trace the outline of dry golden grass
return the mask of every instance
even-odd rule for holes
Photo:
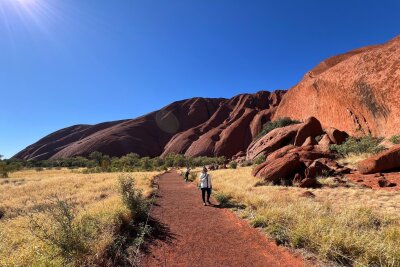
[[[92,243],[92,255],[98,256],[106,250],[113,238],[113,233],[119,222],[129,212],[123,204],[118,193],[117,177],[122,173],[106,173],[84,174],[77,171],[64,170],[47,170],[38,172],[34,170],[23,171],[12,173],[8,179],[0,179],[0,206],[4,211],[4,216],[0,221],[0,266],[61,266],[62,262],[56,257],[51,259],[48,254],[49,247],[32,234],[28,228],[31,213],[44,205],[48,205],[48,198],[56,194],[59,198],[72,198],[80,216],[94,216],[101,234]],[[135,178],[137,187],[143,189],[143,193],[148,196],[152,190],[152,179],[158,172],[136,172],[128,174]]]
[[[313,189],[309,190],[315,194],[315,198],[299,197],[306,189],[292,187],[270,186],[254,186],[258,179],[251,176],[251,167],[212,171],[214,189],[221,197],[237,203],[245,204],[246,209],[240,212],[242,217],[249,219],[254,226],[261,227],[271,236],[280,242],[296,248],[304,248],[316,254],[323,260],[332,260],[344,264],[356,266],[400,266],[400,193],[374,190],[356,187],[344,188],[345,187]]]
[[[338,163],[339,163],[353,169],[356,169],[357,167],[357,163],[368,158],[372,156],[372,154],[368,153],[364,153],[362,154],[351,154],[347,155],[342,158],[338,159]]]

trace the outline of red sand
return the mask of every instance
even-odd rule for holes
[[[163,230],[154,234],[155,238],[146,247],[146,253],[142,259],[142,266],[227,266],[231,267],[238,266],[306,266],[300,258],[291,254],[283,247],[279,247],[256,229],[252,228],[244,221],[239,219],[231,211],[214,206],[203,206],[200,192],[193,184],[185,182],[174,172],[164,174],[160,177],[157,202],[151,210],[151,216]]]

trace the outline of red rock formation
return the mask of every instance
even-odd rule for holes
[[[95,150],[111,156],[121,156],[132,152],[144,156],[154,157],[160,155],[163,151],[165,144],[178,132],[187,130],[207,121],[215,112],[219,108],[220,104],[226,101],[225,99],[216,99],[194,98],[186,100],[175,102],[158,111],[153,112],[141,117],[135,119],[118,121],[103,123],[95,125],[78,125],[63,129],[47,136],[15,155],[14,158],[29,159],[35,159],[39,160],[61,158],[76,156],[86,156]]]
[[[272,93],[263,91],[252,95],[250,94],[239,95],[221,104],[221,106],[209,120],[198,126],[178,134],[165,146],[163,156],[171,153],[184,154],[187,156],[225,156],[229,158],[241,151],[245,151],[254,138],[258,133],[265,122],[269,121],[279,103],[284,91],[276,91]]]
[[[322,62],[312,70],[306,74],[301,82],[289,90],[285,95],[273,118],[289,117],[293,119],[303,120],[311,116],[316,117],[324,127],[335,127],[352,135],[371,134],[378,136],[389,136],[399,133],[400,113],[400,35],[385,44],[367,47],[351,51],[344,54],[332,57]]]
[[[271,131],[264,136],[259,139],[252,142],[249,146],[247,150],[247,160],[253,160],[262,155],[266,155],[267,156],[273,152],[287,145],[292,144],[300,146],[305,142],[307,138],[311,136],[313,138],[319,135],[323,132],[319,121],[311,117],[306,120],[305,122],[275,129]]]
[[[358,171],[362,174],[369,174],[400,169],[400,145],[396,145],[386,151],[380,153],[376,155],[362,161],[357,164]]]
[[[300,158],[298,154],[297,153],[286,155],[273,161],[268,161],[255,167],[253,171],[253,175],[257,177],[263,178],[265,182],[269,182],[276,183],[282,179],[289,178],[293,178],[295,174],[301,167],[301,163]]]
[[[189,156],[225,156],[229,158],[241,151],[245,151],[253,138],[259,131],[264,123],[270,120],[285,91],[268,92],[262,91],[255,94],[247,94],[239,95],[230,99],[218,99],[196,98],[175,102],[159,110],[135,119],[110,122],[93,125],[78,125],[63,129],[47,136],[17,154],[14,158],[43,160],[76,156],[86,156],[95,150],[111,156],[121,156],[132,152],[140,155],[153,157],[173,153],[185,154]]]

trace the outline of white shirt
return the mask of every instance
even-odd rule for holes
[[[200,187],[203,188],[212,188],[211,175],[210,175],[207,173],[201,172],[200,177]]]

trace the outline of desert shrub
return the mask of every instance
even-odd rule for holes
[[[221,207],[227,207],[231,204],[232,198],[233,197],[229,194],[222,192],[217,192],[215,195],[215,199],[219,202]]]
[[[79,264],[83,261],[84,257],[90,250],[90,241],[94,238],[97,231],[96,223],[95,219],[89,216],[82,216],[79,220],[76,216],[77,212],[74,208],[74,204],[71,199],[64,200],[57,197],[56,195],[48,199],[48,203],[42,205],[38,205],[37,211],[40,215],[30,214],[29,228],[32,234],[52,248],[47,252],[54,254],[53,257],[60,256],[65,264],[73,263],[74,265]]]
[[[390,141],[394,144],[400,144],[400,135],[394,135],[390,137],[389,140]]]
[[[260,155],[260,156],[255,159],[254,158],[253,164],[258,165],[264,162],[265,162],[266,159],[265,155]]]
[[[238,164],[236,161],[232,161],[229,163],[229,167],[232,169],[236,169]]]
[[[258,139],[267,134],[271,131],[277,128],[279,128],[291,125],[300,123],[300,121],[289,119],[291,118],[283,117],[285,118],[281,118],[275,121],[271,121],[264,124],[260,132],[257,136],[256,138]]]
[[[6,212],[5,208],[0,206],[0,220],[5,217]]]
[[[253,162],[249,160],[247,160],[243,161],[240,165],[242,167],[247,167],[253,165]]]
[[[143,221],[146,216],[147,216],[147,212],[149,207],[149,203],[148,202],[143,195],[142,190],[135,188],[135,179],[130,176],[126,175],[122,175],[118,178],[119,184],[119,189],[121,196],[123,204],[128,208],[131,213],[133,220],[138,222]]]
[[[9,169],[6,163],[2,161],[0,161],[0,178],[8,178],[9,170]]]
[[[375,137],[374,137],[370,135],[367,135],[360,138],[350,137],[342,144],[341,145],[337,145],[335,144],[330,146],[330,149],[337,152],[342,155],[357,154],[355,155],[366,153],[375,154],[380,152],[384,150],[385,148],[379,145],[381,141],[382,143],[383,138]]]

